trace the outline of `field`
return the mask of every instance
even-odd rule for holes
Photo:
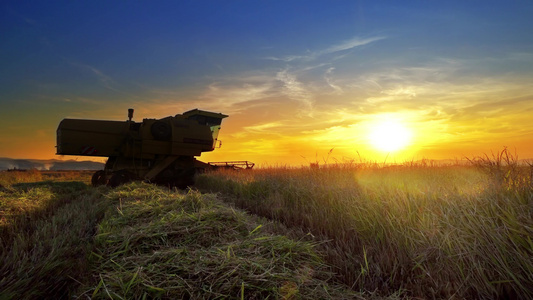
[[[180,191],[143,183],[134,183],[114,189],[106,187],[93,188],[88,185],[90,174],[52,174],[29,172],[0,172],[0,238],[0,299],[59,299],[63,298],[150,299],[228,299],[355,298],[358,294],[333,279],[333,272],[315,249],[316,243],[304,232],[252,215],[223,203],[218,196],[192,190]]]
[[[0,299],[65,298],[94,298],[129,299],[152,298],[175,299],[398,299],[533,299],[533,196],[531,168],[501,156],[473,159],[471,165],[434,166],[428,163],[412,163],[399,166],[382,166],[367,163],[330,165],[319,168],[269,168],[250,171],[221,171],[200,175],[194,189],[182,191],[135,182],[115,189],[105,187],[93,188],[88,185],[90,174],[42,174],[38,172],[0,172]]]

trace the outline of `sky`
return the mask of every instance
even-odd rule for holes
[[[127,120],[127,108],[135,108],[134,120],[165,117],[196,108],[227,114],[220,133],[222,147],[199,157],[202,161],[248,160],[260,165],[305,165],[315,162],[383,161],[398,162],[426,159],[459,159],[497,152],[507,146],[521,158],[533,158],[533,2],[524,0],[496,1],[440,1],[432,0],[400,1],[199,1],[1,1],[0,13],[0,157],[43,159],[71,159],[55,155],[56,129],[63,117],[102,120]]]

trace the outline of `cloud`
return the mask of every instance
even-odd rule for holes
[[[281,129],[285,128],[287,126],[280,121],[275,121],[277,122],[264,123],[256,125],[248,126],[242,128],[246,131],[254,133],[276,132],[277,132]],[[274,129],[278,129],[278,130],[274,130]]]
[[[213,83],[209,85],[204,93],[200,98],[215,104],[216,106],[231,112],[243,109],[243,104],[262,99],[272,96],[272,82],[266,82],[261,84],[245,83],[229,85],[226,85],[218,83]]]
[[[322,51],[318,52],[318,55],[328,54],[347,50],[366,45],[379,40],[385,39],[385,37],[380,36],[376,36],[378,37],[375,37],[363,39],[359,37],[355,37],[349,40],[344,41],[336,45],[334,45]]]
[[[296,60],[304,59],[310,57],[308,56],[288,56],[280,58],[275,57],[271,56],[263,58],[267,60],[279,61],[290,62]]]
[[[304,61],[314,60],[322,56],[352,49],[366,45],[387,38],[383,36],[375,36],[377,37],[365,38],[355,37],[351,39],[330,46],[324,49],[315,51],[308,51],[308,53],[300,55],[290,55],[283,57],[276,57],[272,56],[266,57],[264,59],[276,61],[293,62],[293,61],[306,60]]]
[[[109,76],[108,76],[96,68],[89,65],[77,62],[72,62],[71,60],[70,64],[84,70],[88,71],[97,77],[97,79],[101,82],[108,88],[110,84],[114,83],[114,80]]]
[[[511,60],[519,61],[520,62],[533,63],[533,53],[525,52],[513,52],[515,53],[511,53],[508,55],[508,59]]]
[[[74,61],[67,59],[68,63],[82,70],[87,71],[96,77],[97,80],[106,88],[115,92],[122,94],[127,95],[131,98],[135,98],[135,95],[130,93],[125,92],[121,89],[119,84],[111,77],[106,74],[100,70],[90,65]]]
[[[332,67],[325,72],[324,78],[329,86],[333,89],[335,94],[342,94],[343,92],[342,88],[334,83],[332,76],[333,72],[336,69]]]
[[[230,112],[237,112],[247,108],[265,105],[270,101],[293,100],[300,105],[299,110],[294,115],[300,117],[313,116],[315,99],[322,94],[342,95],[344,92],[342,84],[337,82],[333,75],[335,68],[331,66],[331,61],[337,57],[329,57],[324,60],[310,62],[320,56],[337,53],[356,48],[386,38],[382,36],[367,38],[361,38],[357,37],[329,46],[317,51],[308,51],[300,55],[291,55],[283,57],[270,56],[265,59],[290,63],[285,67],[276,71],[254,71],[238,76],[227,76],[220,78],[213,78],[212,82],[206,86],[204,93],[196,99],[203,101]],[[330,66],[318,80],[314,73],[323,72],[318,69]]]
[[[282,94],[279,89],[280,84],[276,78],[276,72],[260,71],[252,71],[237,75],[208,78],[209,80],[202,89],[173,89],[155,88],[144,86],[148,99],[143,100],[139,105],[146,107],[146,103],[149,102],[149,110],[163,113],[167,112],[171,109],[177,113],[196,107],[206,110],[219,111],[224,113],[233,115],[243,113],[251,109],[272,105],[273,101],[281,101]]]
[[[312,93],[308,91],[305,87],[303,83],[298,80],[296,76],[286,69],[277,73],[276,79],[283,83],[283,93],[290,98],[298,101],[303,104],[308,113],[312,113],[313,105],[312,97]]]

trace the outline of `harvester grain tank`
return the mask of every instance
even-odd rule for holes
[[[57,154],[100,157],[108,157],[104,170],[98,171],[92,176],[92,185],[105,185],[116,186],[134,180],[143,180],[183,188],[194,184],[194,174],[214,166],[198,161],[194,156],[200,156],[202,152],[213,151],[219,144],[218,136],[222,120],[228,116],[223,114],[194,109],[181,114],[160,119],[145,119],[141,122],[133,121],[133,109],[128,109],[128,121],[115,121],[72,119],[65,119],[60,122],[57,131]]]

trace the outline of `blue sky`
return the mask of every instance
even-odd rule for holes
[[[533,74],[533,1],[423,1],[27,1],[4,1],[0,6],[0,44],[0,156],[23,158],[54,158],[55,130],[62,117],[124,120],[127,108],[134,107],[138,118],[164,117],[198,107],[230,114],[220,135],[230,145],[218,150],[213,158],[252,159],[268,162],[287,163],[294,156],[313,157],[334,148],[339,159],[355,157],[356,151],[377,159],[387,154],[378,154],[368,145],[365,135],[376,118],[397,118],[413,131],[412,145],[397,158],[441,158],[476,154],[505,146],[516,147],[525,155],[533,157],[529,150],[533,137],[531,81]]]

